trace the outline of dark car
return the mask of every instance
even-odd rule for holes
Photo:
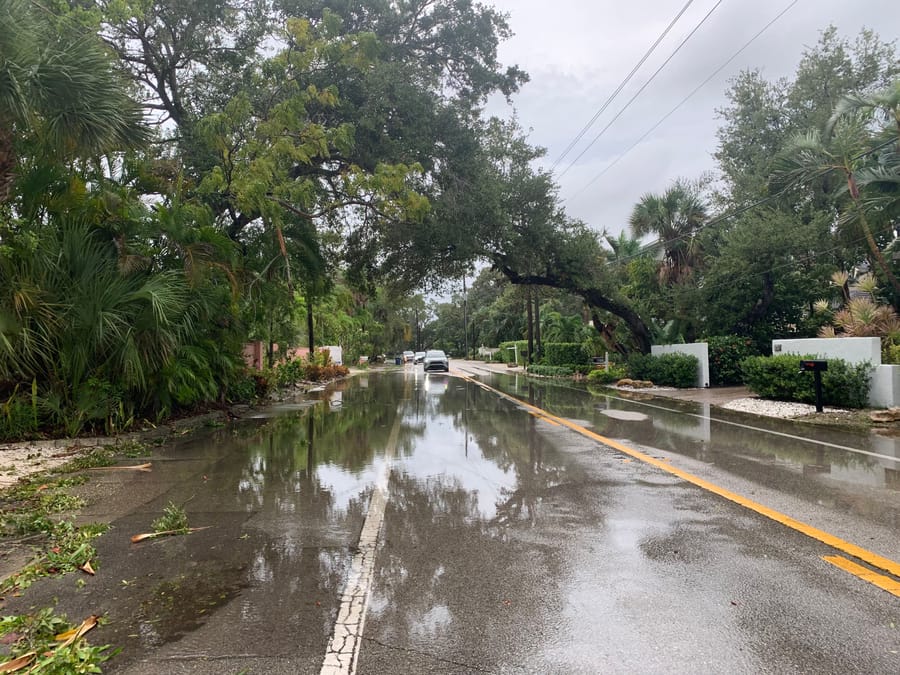
[[[427,351],[423,360],[424,372],[436,371],[449,372],[449,359],[443,350],[430,350]]]

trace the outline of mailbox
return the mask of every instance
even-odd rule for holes
[[[827,360],[821,359],[808,359],[800,361],[800,371],[819,372],[827,371]]]
[[[801,359],[800,364],[800,372],[812,372],[814,377],[815,394],[816,404],[816,411],[820,413],[823,412],[823,400],[822,377],[822,372],[827,371],[827,360],[821,359]]]

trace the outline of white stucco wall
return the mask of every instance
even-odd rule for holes
[[[872,371],[868,401],[870,407],[879,408],[896,407],[900,402],[900,365],[879,365]]]
[[[856,365],[867,361],[874,367],[881,365],[881,343],[879,337],[849,337],[845,338],[780,339],[772,341],[772,355],[786,354],[809,355],[815,355],[821,358],[839,358],[850,364]]]
[[[784,354],[813,355],[826,359],[832,358],[841,359],[852,365],[868,362],[873,366],[868,399],[868,406],[876,408],[894,407],[900,405],[900,366],[882,365],[881,354],[881,342],[879,337],[848,337],[846,338],[826,338],[773,340],[772,345],[773,355]]]
[[[694,356],[698,359],[698,370],[696,387],[709,387],[710,378],[709,369],[708,344],[704,342],[701,343],[676,344],[668,345],[655,345],[651,346],[651,354],[655,356],[674,353],[686,354]]]

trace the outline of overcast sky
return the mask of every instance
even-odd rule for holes
[[[626,226],[630,210],[645,192],[662,192],[677,177],[695,178],[716,167],[711,155],[716,148],[717,108],[724,106],[728,80],[744,69],[759,68],[768,79],[792,75],[805,48],[813,46],[826,25],[835,24],[842,36],[854,38],[863,27],[871,28],[886,42],[900,37],[900,2],[896,0],[798,0],[792,8],[632,151],[625,151],[789,4],[791,0],[724,0],[648,87],[576,163],[571,164],[715,5],[718,0],[695,0],[656,50],[579,143],[554,169],[567,213],[597,228],[616,234]],[[507,14],[515,36],[500,47],[501,63],[520,65],[532,79],[512,100],[522,128],[531,129],[531,143],[548,149],[545,166],[549,169],[687,2],[684,0],[482,0]],[[619,162],[598,180],[593,179],[621,155]],[[511,114],[491,104],[491,113]]]

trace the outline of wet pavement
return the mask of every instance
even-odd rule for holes
[[[900,599],[824,561],[835,549],[550,420],[541,418],[479,384],[491,387],[895,561],[900,559],[900,452],[894,439],[802,427],[792,422],[760,419],[697,403],[545,383],[455,363],[453,375],[427,375],[413,365],[362,374],[266,417],[200,433],[187,441],[153,450],[153,473],[99,473],[82,489],[90,504],[79,519],[111,521],[112,530],[98,540],[97,577],[42,580],[3,608],[5,614],[54,603],[73,620],[104,613],[110,623],[91,632],[90,641],[122,647],[106,671],[114,673],[319,673],[328,654],[337,672],[377,673],[816,672],[897,672],[900,668]],[[212,526],[190,535],[130,544],[130,535],[146,532],[168,502],[185,505],[192,527]]]

